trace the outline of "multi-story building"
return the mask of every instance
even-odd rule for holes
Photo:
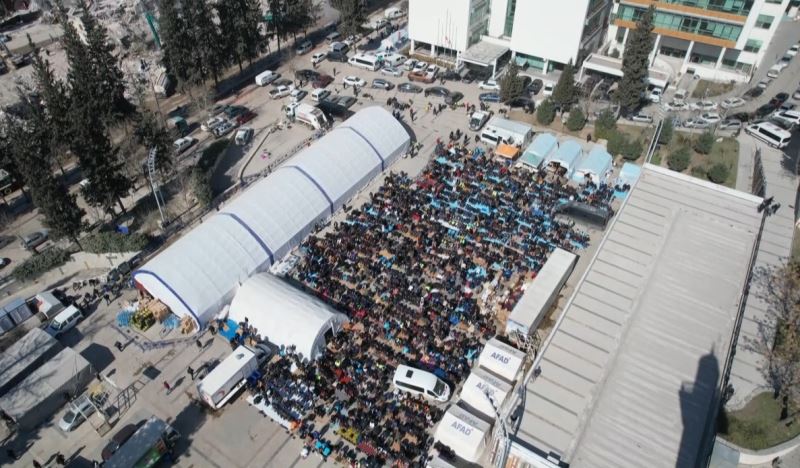
[[[413,52],[449,57],[458,62],[465,62],[496,68],[498,60],[513,58],[520,64],[544,72],[563,67],[568,62],[577,63],[601,45],[607,27],[612,4],[610,0],[565,0],[542,2],[527,0],[408,0],[409,33]]]
[[[791,0],[620,0],[614,6],[614,12],[608,32],[609,44],[608,53],[622,52],[630,31],[645,10],[651,5],[655,5],[654,31],[656,35],[652,59],[660,59],[678,73],[691,72],[706,79],[747,81],[757,67],[773,65],[764,54],[786,10]]]

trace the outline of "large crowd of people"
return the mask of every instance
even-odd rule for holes
[[[345,220],[323,235],[309,238],[301,248],[302,259],[291,273],[292,279],[349,315],[351,323],[328,343],[327,353],[312,363],[288,350],[266,370],[257,392],[287,419],[295,421],[299,436],[310,438],[307,448],[324,454],[333,453],[355,464],[358,450],[365,465],[423,466],[433,441],[429,431],[442,416],[442,409],[423,399],[400,393],[390,385],[396,365],[405,364],[431,371],[454,386],[463,381],[486,340],[496,334],[499,324],[496,311],[513,308],[523,284],[533,278],[554,248],[559,247],[572,251],[586,247],[588,236],[557,214],[559,206],[569,200],[607,206],[614,192],[601,187],[577,188],[545,180],[543,176],[512,168],[505,162],[468,149],[465,143],[438,144],[433,160],[416,180],[403,173],[388,175],[383,186],[360,208],[352,209]],[[331,428],[342,439],[334,445],[329,438]]]

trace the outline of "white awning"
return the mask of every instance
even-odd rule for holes
[[[480,460],[486,448],[487,439],[490,437],[491,425],[477,416],[458,406],[452,405],[445,413],[438,425],[434,434],[434,438],[454,451],[457,456],[469,462],[476,463]]]
[[[483,367],[491,371],[510,382],[515,381],[523,363],[525,358],[525,353],[511,346],[500,341],[496,338],[492,338],[486,344],[478,359],[478,364]]]
[[[481,41],[469,47],[469,48],[462,53],[460,59],[467,62],[486,67],[490,67],[494,65],[497,60],[510,50],[508,47],[490,43],[485,41]]]
[[[461,399],[475,409],[479,411],[485,416],[493,420],[496,418],[497,410],[503,407],[513,389],[512,384],[487,370],[481,367],[476,367],[471,372],[465,382],[459,395]],[[489,399],[491,397],[493,404]]]

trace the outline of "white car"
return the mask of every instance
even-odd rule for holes
[[[300,101],[308,94],[307,91],[300,89],[295,89],[291,91],[290,95],[293,102],[298,102]]]
[[[249,127],[241,127],[237,132],[235,136],[235,144],[239,146],[243,146],[248,144],[252,139],[254,134],[254,130]]]
[[[366,84],[365,80],[362,79],[358,77],[354,76],[350,75],[352,76],[347,76],[343,78],[343,83],[348,86],[364,87]]]
[[[221,125],[227,120],[219,116],[215,116],[210,118],[204,122],[201,126],[201,130],[208,132],[212,132],[216,128]]]
[[[329,90],[323,88],[319,88],[314,90],[311,94],[311,99],[316,102],[319,102],[323,100],[328,97],[331,93]]]
[[[426,70],[428,74],[432,74],[434,76],[438,73],[439,69],[439,68],[437,65],[433,64],[429,64],[426,69]]]
[[[703,121],[711,125],[718,123],[722,120],[721,116],[717,113],[713,112],[709,112],[701,114],[699,118]]]
[[[648,96],[648,100],[654,103],[660,103],[663,92],[664,91],[660,88],[655,88],[650,91],[650,92]]]
[[[758,85],[757,83],[756,87],[761,89],[765,89],[768,87],[772,80],[771,78],[765,78],[758,82]]]
[[[70,432],[76,428],[90,415],[96,411],[95,407],[89,399],[88,395],[83,395],[70,404],[68,411],[64,415],[59,422],[58,425],[61,430],[65,432]]]
[[[551,82],[546,82],[544,85],[542,92],[543,96],[551,96],[553,93],[553,89],[554,91],[555,84]]]
[[[175,154],[180,154],[190,147],[195,141],[192,137],[184,137],[178,139],[174,141],[173,146]]]
[[[800,88],[798,88],[793,94],[791,99],[800,100]]]
[[[683,128],[704,129],[709,128],[710,124],[698,118],[691,118],[693,119],[688,119],[682,123]]]
[[[786,53],[788,55],[792,57],[796,56],[800,50],[800,45],[796,44],[792,46],[791,46]]]
[[[410,71],[414,70],[414,68],[417,62],[414,58],[410,58],[404,62],[403,67],[406,71]]]
[[[665,103],[663,107],[667,110],[670,111],[684,111],[688,109],[688,107],[685,102],[679,101],[674,101],[669,103]]]
[[[403,71],[398,68],[392,67],[385,67],[380,70],[380,73],[384,75],[388,75],[398,77],[403,75]]]
[[[225,121],[220,125],[213,130],[213,134],[218,138],[223,136],[227,134],[233,130],[237,126],[233,122]]]
[[[306,40],[307,41],[304,41],[297,47],[296,52],[299,55],[305,54],[313,49],[313,45],[310,41]]]
[[[491,79],[483,81],[479,84],[479,88],[481,89],[493,91],[499,91],[500,87],[499,83],[495,80]]]
[[[770,118],[779,120],[786,123],[790,125],[800,125],[800,112],[793,110],[782,110],[771,115]]]
[[[429,64],[423,61],[419,61],[414,64],[412,71],[416,73],[420,73],[426,70]]]
[[[645,114],[640,113],[636,113],[628,117],[629,120],[636,122],[645,123],[649,123],[647,124],[653,123],[653,117]]]
[[[737,97],[731,97],[722,101],[720,105],[723,109],[731,109],[735,108],[740,107],[746,104],[746,102],[744,99]]]
[[[742,122],[737,119],[725,119],[720,122],[718,126],[719,130],[736,130],[742,128]]]
[[[320,52],[313,54],[311,58],[311,62],[314,66],[320,63],[327,57],[327,53],[325,52]]]
[[[269,92],[269,96],[273,99],[277,99],[282,98],[287,96],[293,91],[291,87],[283,85],[279,85]]]
[[[707,100],[701,100],[695,102],[690,105],[691,109],[694,110],[709,111],[717,109],[717,105],[715,102]]]

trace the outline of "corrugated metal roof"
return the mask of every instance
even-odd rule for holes
[[[751,255],[761,221],[757,208],[760,198],[648,165],[600,247],[563,315],[538,358],[541,374],[527,386],[524,412],[516,437],[540,450],[559,454],[572,468],[589,467],[695,466],[707,424],[715,415],[712,404],[726,358]]]

